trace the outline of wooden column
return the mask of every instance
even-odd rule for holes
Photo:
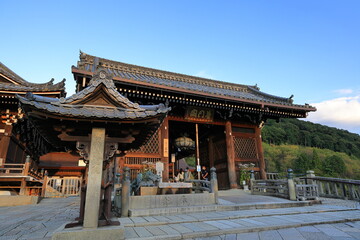
[[[233,138],[232,133],[232,126],[230,121],[227,121],[225,125],[226,137],[227,158],[228,171],[230,186],[230,188],[238,188],[237,179],[236,180],[235,160],[235,154]]]
[[[1,138],[0,143],[0,165],[1,167],[4,163],[5,165],[8,150],[11,138],[12,132],[12,125],[5,125],[4,130],[4,136]]]
[[[84,228],[97,228],[98,226],[99,212],[101,192],[101,188],[103,161],[104,156],[105,136],[105,128],[93,128],[92,130],[89,163],[89,167],[87,183],[86,202],[85,206],[84,221]]]
[[[260,175],[261,179],[267,179],[266,175],[265,166],[265,162],[263,153],[262,142],[261,132],[261,128],[256,127],[255,129],[256,141],[257,149],[258,153],[259,163]]]
[[[25,161],[24,168],[22,174],[22,176],[28,176],[29,171],[31,162],[30,163],[31,159],[30,156],[27,156],[26,159],[26,163]],[[21,186],[20,190],[19,195],[28,195],[27,188],[26,190],[27,183],[24,177],[21,181]]]
[[[161,161],[162,161],[164,165],[163,176],[163,181],[166,182],[169,180],[169,124],[168,117],[166,117],[163,122],[161,128],[161,139],[160,137],[161,145]]]
[[[215,152],[214,151],[214,143],[213,141],[214,137],[212,136],[210,136],[208,141],[208,145],[209,159],[210,168],[214,167]]]

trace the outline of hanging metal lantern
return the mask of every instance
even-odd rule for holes
[[[195,148],[195,142],[190,138],[185,136],[181,136],[183,137],[180,137],[176,139],[175,140],[175,146],[180,149],[185,150],[183,149],[188,149]]]

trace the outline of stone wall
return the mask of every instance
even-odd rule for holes
[[[197,206],[204,205],[211,205],[216,203],[214,193],[198,193],[194,194],[183,194],[161,195],[135,196],[130,196],[130,209],[152,209],[156,208],[179,207]]]
[[[0,207],[11,206],[28,205],[33,204],[37,204],[42,199],[38,196],[0,196]]]

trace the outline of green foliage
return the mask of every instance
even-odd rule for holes
[[[315,165],[313,161],[312,157],[305,153],[301,153],[298,157],[294,159],[293,166],[293,170],[296,172],[301,172],[303,173],[307,171],[307,170],[311,170],[314,169]]]
[[[322,163],[322,168],[324,176],[337,177],[345,177],[346,168],[344,160],[340,157],[335,155],[327,157],[326,157]]]
[[[192,167],[196,167],[196,160],[194,156],[188,156],[190,157],[186,157],[185,160],[188,165]]]
[[[317,176],[340,177],[344,177],[354,179],[360,179],[360,158],[353,155],[352,156],[345,154],[347,153],[336,152],[326,149],[322,149],[311,147],[307,147],[296,145],[286,145],[284,144],[278,145],[263,143],[264,155],[266,163],[266,168],[267,172],[277,172],[284,173],[287,168],[292,168],[295,173],[305,173],[306,170],[314,170]]]
[[[353,155],[360,158],[360,135],[337,129],[296,119],[282,119],[281,122],[277,123],[273,120],[268,120],[262,131],[263,142],[279,145],[282,144],[298,145],[332,150],[336,152],[343,152],[351,156]]]

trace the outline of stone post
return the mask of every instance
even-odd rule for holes
[[[289,195],[289,199],[295,201],[297,200],[296,196],[296,192],[295,185],[293,177],[293,171],[292,169],[288,169],[288,187]]]
[[[86,200],[84,216],[84,228],[97,228],[98,226],[99,212],[101,192],[102,173],[103,165],[104,152],[105,142],[105,128],[93,128],[92,130],[89,162],[89,166],[87,182]]]
[[[215,204],[218,204],[218,184],[216,172],[216,168],[212,167],[210,170],[211,178],[210,182],[211,186],[211,192],[214,193],[215,200]]]
[[[124,172],[122,184],[121,206],[121,217],[128,217],[129,215],[130,196],[130,187],[131,189],[130,180],[130,168],[126,167],[122,170],[124,170]]]
[[[310,170],[309,169],[306,173],[306,180],[307,180],[306,184],[314,184],[314,180],[312,178],[316,177],[315,176],[314,171]]]
[[[253,181],[255,181],[255,176],[253,168],[251,171],[250,169],[250,188],[252,192],[253,188],[253,183],[254,185]]]

